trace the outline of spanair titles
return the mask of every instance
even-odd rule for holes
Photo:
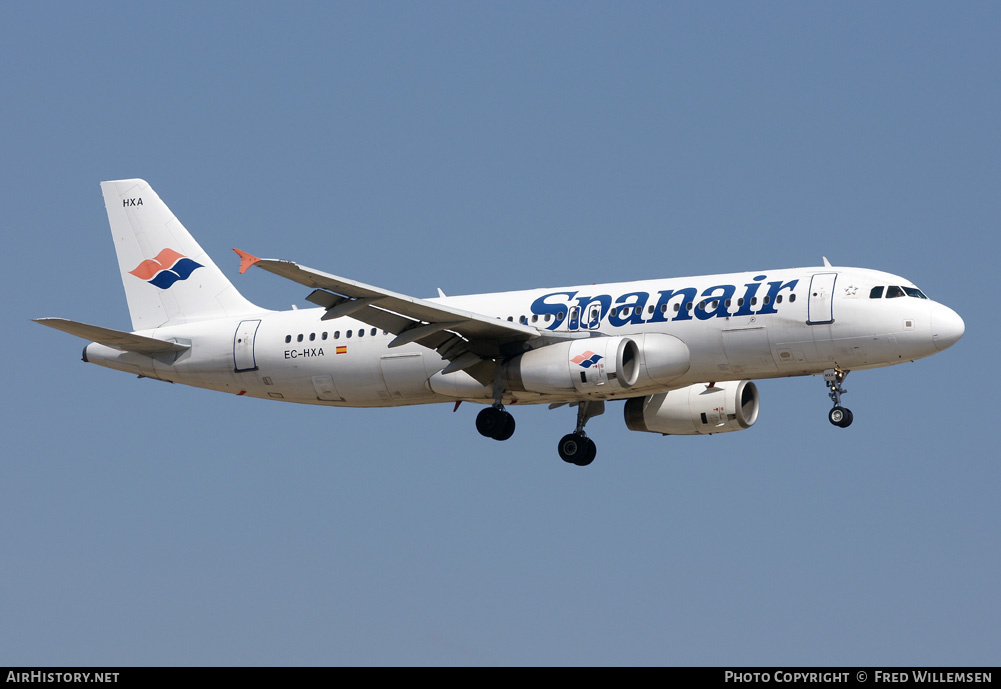
[[[586,293],[579,291],[554,291],[539,297],[531,305],[530,310],[533,315],[551,318],[546,330],[595,330],[605,323],[614,329],[649,324],[742,316],[777,314],[784,298],[794,303],[799,279],[768,281],[768,274],[759,274],[743,285],[721,284],[701,289],[690,286],[666,288],[655,291],[632,291],[620,294]]]

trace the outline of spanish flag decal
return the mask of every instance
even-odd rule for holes
[[[347,352],[347,346],[337,346],[336,349],[336,354],[346,354]]]

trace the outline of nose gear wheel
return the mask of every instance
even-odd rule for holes
[[[853,421],[853,412],[841,405],[841,396],[847,392],[842,383],[850,371],[835,367],[824,372],[825,383],[829,390],[828,396],[832,401],[834,406],[830,411],[828,417],[830,422],[834,425],[846,429]]]

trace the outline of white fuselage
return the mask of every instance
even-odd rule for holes
[[[954,343],[962,334],[962,320],[951,309],[924,297],[908,280],[882,272],[855,268],[817,267],[449,297],[429,301],[538,328],[543,335],[575,333],[578,337],[665,334],[681,340],[689,351],[689,369],[666,385],[641,377],[632,388],[589,391],[585,394],[527,392],[503,386],[503,403],[542,403],[635,397],[706,382],[818,374],[834,368],[846,370],[880,367],[929,356]],[[442,375],[447,362],[435,351],[414,343],[388,348],[395,336],[347,316],[323,321],[324,308],[275,312],[265,310],[235,318],[206,320],[138,332],[142,335],[191,345],[181,354],[142,355],[92,343],[85,350],[86,361],[152,378],[259,398],[339,406],[376,407],[467,400],[486,402],[494,400],[495,386],[481,384],[462,371]],[[890,286],[910,292],[887,297]],[[886,287],[874,298],[873,289]]]

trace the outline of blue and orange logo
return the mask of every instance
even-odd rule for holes
[[[187,279],[194,270],[203,266],[191,259],[169,248],[165,248],[153,259],[148,259],[139,264],[136,268],[129,272],[139,278],[162,289],[166,290],[178,281]]]
[[[588,350],[581,354],[576,356],[571,359],[572,362],[579,365],[584,368],[588,368],[597,364],[600,360],[605,358],[600,355],[589,350]]]

